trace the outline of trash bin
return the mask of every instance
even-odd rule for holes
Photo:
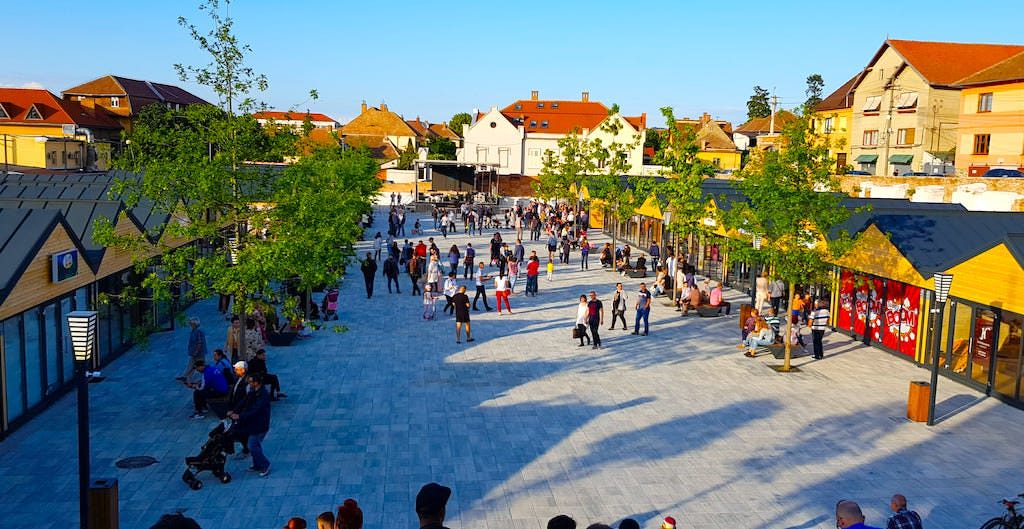
[[[909,393],[907,407],[907,418],[912,421],[917,422],[926,422],[928,417],[928,408],[930,392],[930,383],[923,381],[911,381],[909,388]]]
[[[98,478],[91,481],[88,494],[89,506],[89,529],[119,529],[118,481],[114,478]]]

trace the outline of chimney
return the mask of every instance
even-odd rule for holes
[[[532,91],[531,92],[531,100],[535,101],[539,99],[539,92],[538,90],[534,90]]]
[[[381,102],[380,107],[380,111],[385,112],[389,111],[387,105],[383,102]]]
[[[367,104],[365,100],[364,99],[361,103],[361,112],[364,113],[367,111]]]
[[[583,91],[581,97],[582,102],[589,102],[589,91]]]
[[[704,112],[701,118],[701,124],[703,125],[708,123],[711,121],[711,117],[709,113],[705,112]]]

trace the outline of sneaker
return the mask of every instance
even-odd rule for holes
[[[193,419],[201,419],[205,418],[205,414],[200,412],[195,412],[188,418]]]
[[[465,341],[470,342],[472,342],[476,340],[473,338],[469,338]]]
[[[281,399],[287,398],[288,396],[286,393],[282,392],[278,392],[277,396]]]
[[[264,477],[268,476],[270,472],[269,468],[263,470],[258,472],[258,473],[260,477]]]

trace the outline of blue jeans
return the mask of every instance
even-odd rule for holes
[[[639,332],[639,327],[642,319],[644,326],[644,334],[648,334],[648,320],[650,311],[649,307],[644,309],[637,309],[636,311],[635,326],[634,331],[635,333]]]
[[[251,453],[253,462],[253,467],[258,471],[263,471],[268,469],[270,465],[270,461],[265,456],[262,446],[262,442],[268,432],[264,432],[257,434],[250,434],[248,438],[248,447]]]

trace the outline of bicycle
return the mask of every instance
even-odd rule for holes
[[[1015,507],[1020,503],[1019,501],[1003,499],[1000,503],[1006,508],[1007,513],[1002,516],[993,518],[984,523],[980,529],[1024,529],[1024,515],[1017,513]],[[1018,497],[1024,498],[1024,494],[1019,494]]]

